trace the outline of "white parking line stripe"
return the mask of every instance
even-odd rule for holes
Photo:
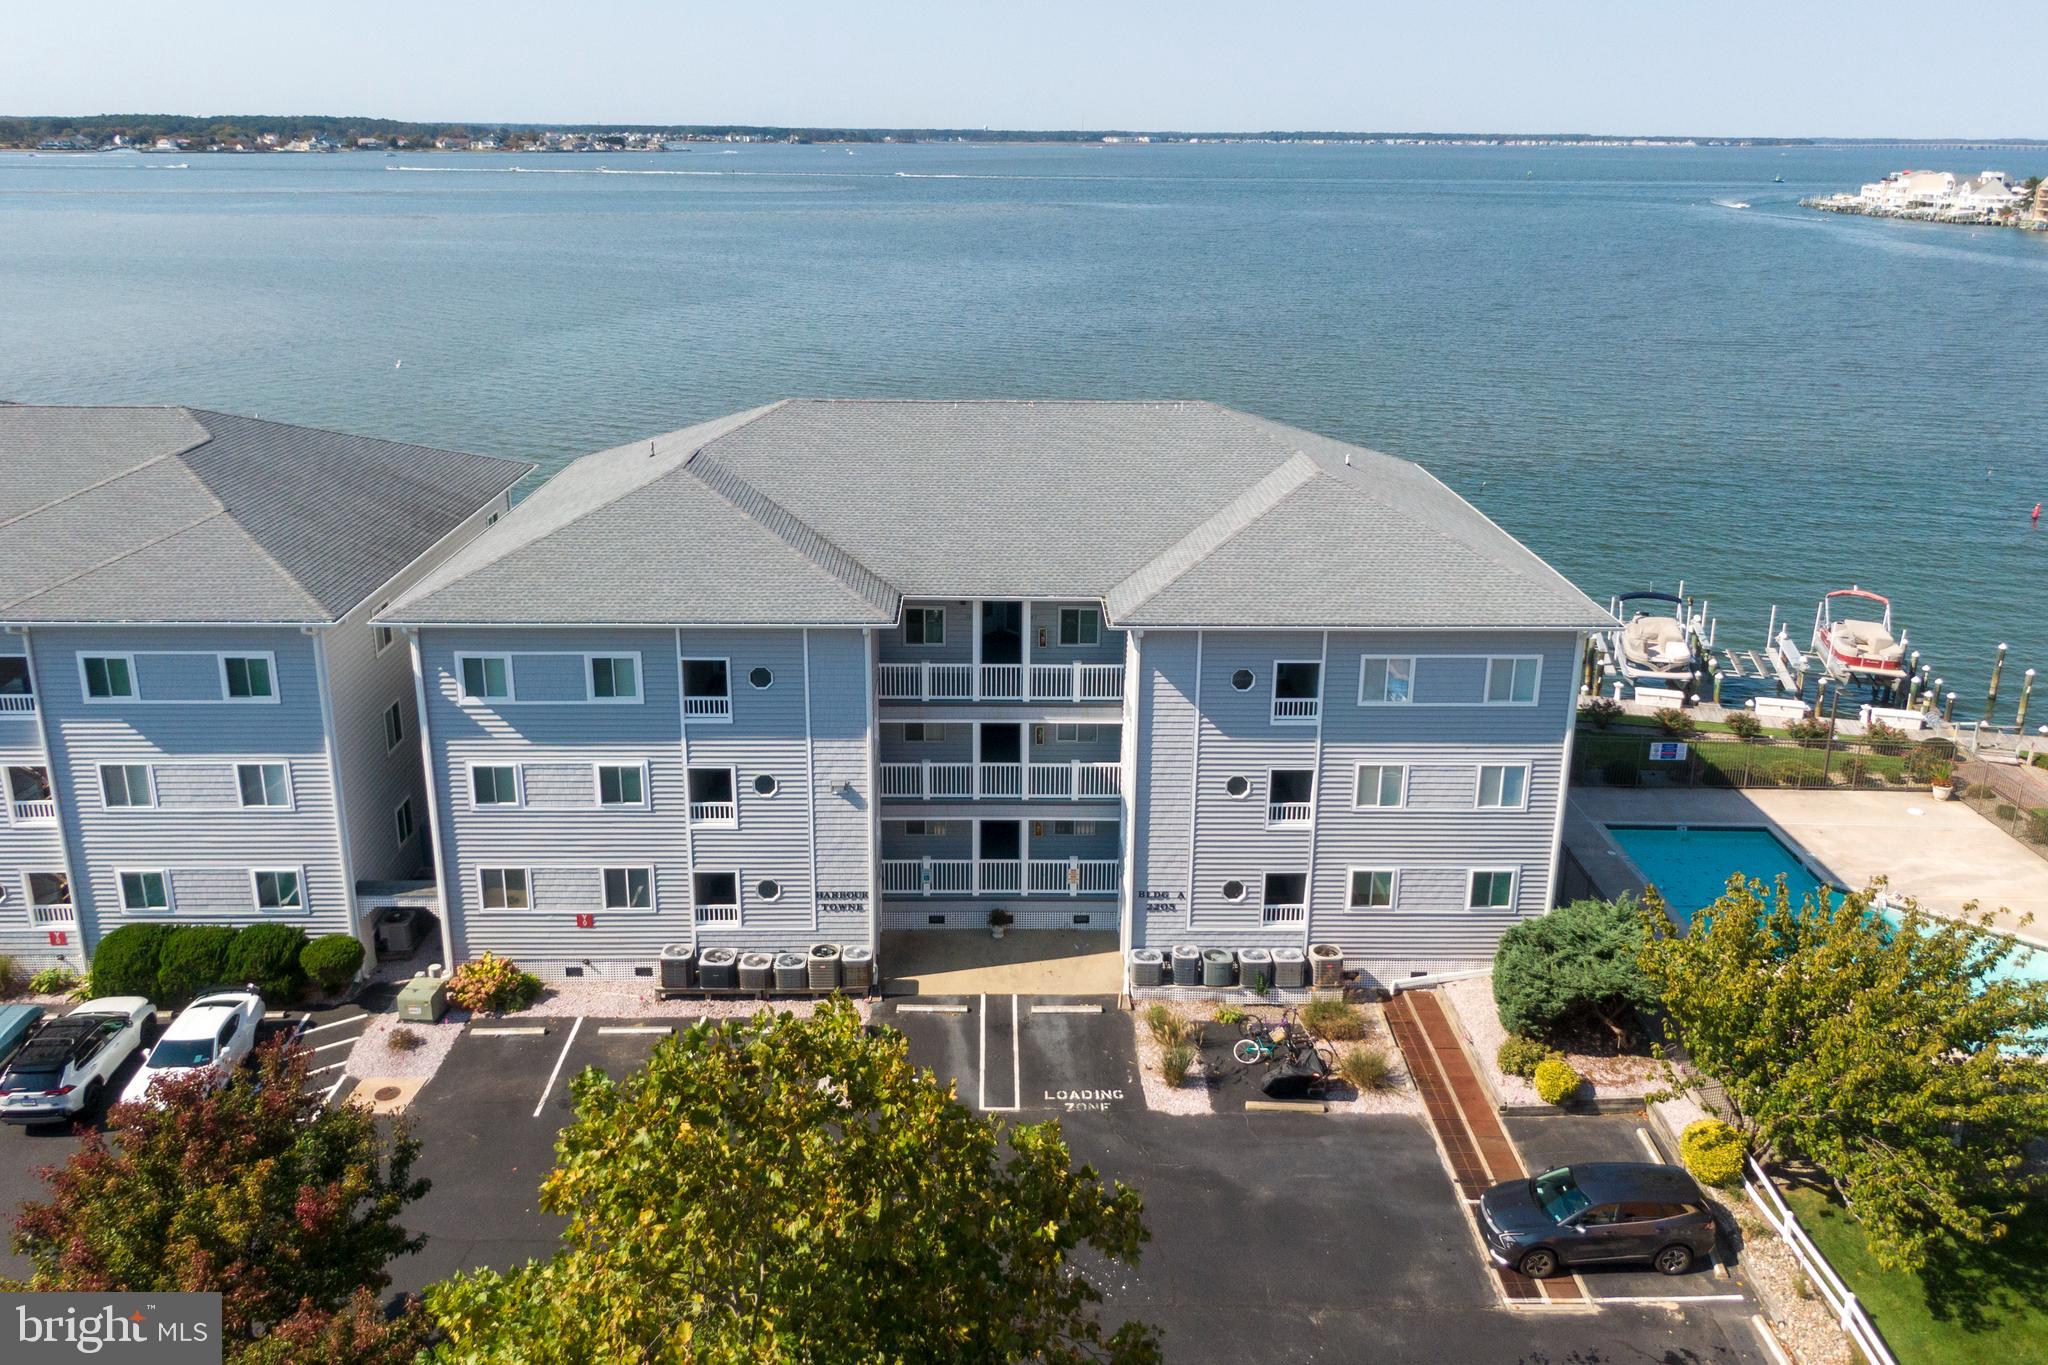
[[[672,1025],[635,1025],[633,1026],[599,1026],[595,1031],[600,1035],[665,1034],[670,1034],[675,1031]]]
[[[310,1034],[350,1024],[366,1022],[370,1016],[366,1013],[362,1013],[305,1028],[302,1032]]]
[[[977,1066],[978,1078],[978,1099],[977,1108],[986,1111],[986,994],[980,997],[981,1008],[978,1012],[979,1034],[979,1058]]]
[[[966,1014],[970,1007],[962,1004],[907,1003],[895,1006],[897,1013]]]
[[[360,1034],[358,1037],[343,1040],[333,1043],[323,1044],[315,1047],[311,1050],[315,1053],[341,1047],[352,1047],[359,1040]]]
[[[1602,1307],[1613,1305],[1651,1305],[1682,1306],[1694,1304],[1730,1302],[1746,1302],[1746,1296],[1739,1294],[1708,1294],[1701,1295],[1643,1296],[1602,1296],[1592,1302]]]
[[[549,1096],[583,1022],[583,1018],[579,1016],[575,1021],[553,1068],[533,1114],[533,1118],[539,1118],[544,1110]]]
[[[1750,1323],[1753,1330],[1777,1365],[1792,1365],[1786,1352],[1760,1313],[1751,1316]]]
[[[518,1027],[472,1027],[469,1032],[475,1036],[544,1036],[549,1030],[543,1026],[520,1026]]]
[[[310,1076],[340,1069],[346,1066],[346,1062],[344,1061],[309,1069],[306,1075]]]
[[[321,1103],[324,1105],[332,1102],[334,1096],[339,1090],[350,1079],[345,1073],[321,1095]]]
[[[1099,1004],[1035,1004],[1030,1011],[1034,1014],[1100,1014],[1103,1007]]]

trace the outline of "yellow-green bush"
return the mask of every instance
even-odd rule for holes
[[[1748,1137],[1721,1119],[1709,1117],[1697,1120],[1685,1127],[1680,1139],[1681,1160],[1689,1172],[1704,1185],[1731,1187],[1740,1179],[1748,1149]]]
[[[1570,1100],[1581,1087],[1581,1076],[1562,1057],[1547,1057],[1535,1067],[1533,1081],[1539,1098],[1546,1104],[1561,1105]]]

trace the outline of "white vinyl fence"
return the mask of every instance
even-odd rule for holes
[[[1895,1359],[1854,1296],[1809,1237],[1762,1167],[1751,1157],[1746,1159],[1744,1189],[1750,1200],[1774,1230],[1794,1252],[1810,1281],[1834,1314],[1842,1331],[1848,1336],[1869,1365],[1896,1365]]]

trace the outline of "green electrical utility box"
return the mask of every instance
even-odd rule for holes
[[[400,989],[397,1000],[400,1018],[409,1022],[438,1022],[447,1011],[446,979],[417,976],[406,981]]]

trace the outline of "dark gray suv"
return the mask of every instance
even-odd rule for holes
[[[1666,1275],[1682,1274],[1713,1249],[1716,1227],[1712,1209],[1691,1176],[1680,1167],[1642,1163],[1589,1163],[1554,1169],[1532,1178],[1496,1184],[1479,1199],[1479,1214],[1487,1250],[1494,1261],[1534,1278],[1544,1278],[1562,1267],[1644,1260]]]

